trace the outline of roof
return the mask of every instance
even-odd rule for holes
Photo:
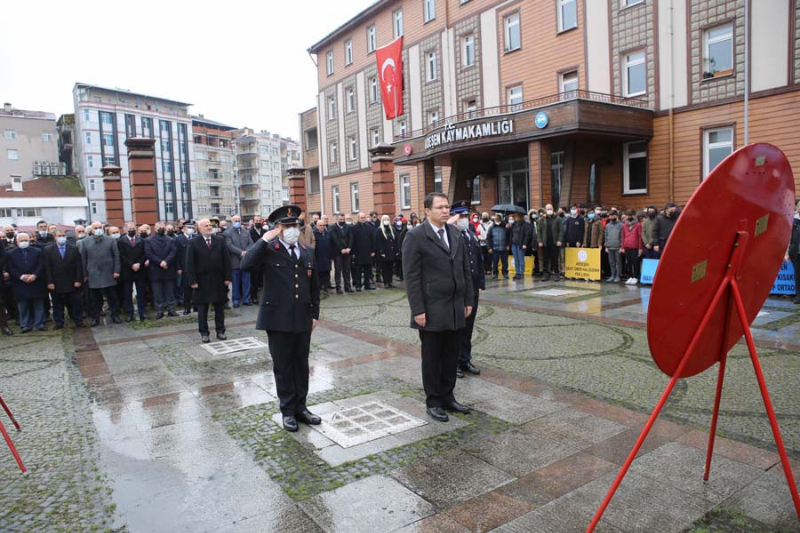
[[[323,46],[331,40],[352,27],[368,16],[378,11],[386,5],[396,0],[376,0],[374,3],[334,30],[322,39],[310,47],[307,52],[317,54]]]
[[[0,186],[0,198],[25,198],[78,197],[85,197],[85,191],[84,191],[79,178],[75,177],[53,178],[55,177],[44,177],[22,182],[23,191],[15,191],[11,190],[11,184],[4,186]]]
[[[7,109],[4,107],[0,107],[0,117],[6,117],[30,119],[50,120],[55,121],[56,117],[54,113],[45,112],[43,111],[25,110],[13,108]]]
[[[196,122],[203,125],[206,125],[226,130],[234,130],[238,128],[231,126],[215,121],[204,118],[206,117],[192,115],[191,117],[193,122]]]
[[[134,96],[138,96],[146,98],[151,98],[173,103],[183,106],[190,106],[194,104],[179,101],[167,98],[160,97],[137,92],[130,91],[125,89],[105,87],[86,83],[76,82],[75,87],[80,88],[99,89],[107,91],[122,93]]]

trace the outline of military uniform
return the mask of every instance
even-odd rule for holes
[[[281,411],[284,416],[293,417],[307,411],[306,401],[308,392],[309,370],[308,360],[313,321],[319,318],[320,290],[314,249],[300,243],[291,246],[279,239],[267,243],[263,238],[250,247],[242,261],[241,268],[245,270],[261,270],[263,277],[263,290],[260,301],[256,329],[266,331],[270,350]],[[296,206],[284,206],[271,214],[269,220],[281,224],[290,219],[285,217],[287,209],[296,216],[300,212]]]

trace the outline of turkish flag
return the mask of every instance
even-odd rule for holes
[[[376,50],[378,73],[380,81],[383,106],[387,120],[404,114],[403,97],[403,79],[402,58],[403,36],[384,47]]]

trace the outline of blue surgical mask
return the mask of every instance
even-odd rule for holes
[[[587,215],[589,219],[593,219],[595,218],[595,214],[594,213],[590,213]]]
[[[57,242],[57,243],[62,246],[66,244],[67,240],[66,237],[61,236],[56,238]]]
[[[104,233],[103,229],[99,228],[94,230],[94,235],[97,237],[101,237],[105,234]]]
[[[233,228],[237,229],[241,228],[241,222],[234,222],[233,224]]]

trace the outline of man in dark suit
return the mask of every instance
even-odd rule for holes
[[[184,223],[181,232],[175,239],[175,244],[177,252],[176,256],[178,273],[182,287],[183,301],[184,308],[183,315],[189,315],[192,311],[192,290],[188,281],[188,277],[185,273],[186,269],[186,253],[190,240],[195,236],[194,221],[191,220]]]
[[[161,222],[155,224],[156,235],[149,237],[145,242],[145,254],[150,265],[149,270],[149,277],[157,312],[156,319],[162,319],[166,310],[170,317],[178,316],[175,310],[176,303],[174,293],[174,287],[177,276],[176,252],[173,238],[166,236],[166,226]]]
[[[449,222],[454,225],[461,233],[469,259],[473,297],[472,304],[472,312],[466,319],[466,326],[458,331],[459,343],[459,352],[457,377],[463,378],[465,373],[479,375],[480,371],[471,362],[472,337],[475,319],[477,314],[480,291],[485,290],[485,270],[483,262],[483,254],[475,228],[470,222],[470,201],[463,200],[454,203],[451,210],[452,217]]]
[[[37,224],[37,232],[35,241],[32,245],[42,249],[49,244],[53,243],[55,240],[54,235],[48,231],[48,224],[45,220],[40,220]]]
[[[64,327],[65,319],[64,308],[66,307],[76,327],[83,327],[82,296],[80,290],[83,279],[83,268],[80,255],[76,245],[68,244],[65,231],[57,229],[55,233],[56,242],[44,248],[43,255],[47,288],[52,293],[53,303],[53,319],[56,330]]]
[[[255,243],[269,230],[268,225],[264,223],[263,218],[256,214],[253,219],[253,226],[248,230],[250,234],[253,243]],[[262,285],[262,278],[260,270],[252,270],[250,274],[250,302],[254,303],[259,301],[258,295]]]
[[[250,270],[254,267],[261,267],[263,274],[264,289],[260,303],[256,328],[267,332],[270,353],[273,360],[273,367],[284,427],[288,432],[298,431],[298,421],[313,425],[320,424],[320,418],[309,411],[306,404],[309,378],[309,355],[311,335],[319,317],[320,289],[314,249],[297,242],[300,234],[297,218],[302,211],[299,207],[291,205],[277,208],[268,219],[276,225],[254,244],[249,249],[242,262],[242,269]]]
[[[472,314],[473,296],[469,258],[464,241],[457,229],[446,223],[450,217],[450,207],[446,196],[441,193],[431,193],[425,199],[424,204],[427,221],[408,233],[403,244],[403,267],[407,296],[411,310],[411,327],[419,330],[422,356],[422,379],[426,397],[427,413],[435,420],[445,422],[449,419],[445,410],[468,413],[469,409],[456,401],[453,392],[455,386],[459,352],[458,331],[466,326],[466,318]]]
[[[12,331],[8,326],[8,316],[6,311],[9,307],[13,299],[10,288],[7,284],[10,277],[6,270],[6,266],[8,259],[8,251],[12,245],[8,242],[0,243],[0,272],[4,273],[0,281],[0,331],[6,335],[13,335]]]
[[[19,310],[19,323],[21,327],[21,333],[28,333],[35,327],[41,331],[46,330],[44,301],[48,297],[44,281],[44,265],[41,257],[42,251],[38,248],[30,245],[30,236],[25,233],[19,233],[16,237],[17,247],[8,253],[7,269],[12,283],[12,288]]]
[[[197,222],[197,228],[200,234],[190,241],[186,254],[185,272],[191,289],[193,289],[193,300],[198,310],[198,324],[203,343],[210,343],[210,333],[208,327],[208,315],[209,305],[213,304],[215,315],[215,327],[217,339],[226,341],[224,317],[224,308],[228,298],[228,287],[232,282],[232,272],[230,256],[224,238],[220,235],[215,235],[209,219],[203,219]]]
[[[137,235],[136,225],[130,222],[126,226],[126,234],[117,240],[121,266],[120,279],[122,287],[122,308],[128,314],[127,321],[131,323],[134,319],[133,294],[134,286],[136,291],[138,313],[141,321],[146,320],[146,293],[147,271],[145,267],[146,260],[144,239]]]
[[[373,281],[372,263],[375,256],[375,241],[376,235],[374,227],[367,221],[367,217],[365,213],[359,213],[358,218],[358,223],[353,226],[351,230],[352,250],[354,260],[356,292],[360,292],[363,286],[365,290],[375,290],[376,287]]]
[[[350,255],[352,244],[351,227],[345,224],[345,217],[343,213],[336,213],[337,222],[329,229],[334,258],[335,278],[336,290],[337,294],[342,294],[342,277],[344,277],[344,291],[350,293],[354,291],[351,285],[351,276],[352,256]]]

